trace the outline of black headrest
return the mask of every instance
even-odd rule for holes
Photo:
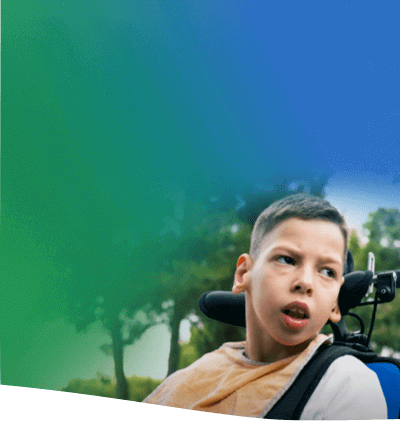
[[[199,306],[201,311],[208,317],[215,320],[229,324],[244,327],[246,326],[245,315],[245,293],[240,294],[236,294],[226,291],[210,291],[203,294],[199,300]],[[372,280],[373,273],[368,271],[366,272],[354,272],[354,260],[351,252],[348,251],[344,268],[345,281],[341,288],[339,295],[339,305],[342,315],[346,315],[350,309],[355,307],[360,304],[361,300],[366,294]]]

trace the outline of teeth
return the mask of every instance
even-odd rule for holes
[[[306,314],[305,314],[304,310],[300,309],[288,309],[284,311],[285,314],[290,315],[295,318],[303,319],[306,318]]]

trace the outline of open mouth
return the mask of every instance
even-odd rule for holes
[[[306,319],[308,318],[306,313],[303,310],[299,309],[287,309],[283,311],[283,313],[295,319]]]

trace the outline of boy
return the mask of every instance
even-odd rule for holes
[[[328,320],[338,322],[341,317],[338,301],[339,290],[344,281],[342,274],[347,250],[348,232],[344,219],[335,208],[323,199],[301,194],[287,197],[271,205],[258,217],[252,233],[250,253],[241,255],[238,260],[232,291],[237,294],[245,292],[246,300],[246,342],[227,343],[217,350],[205,355],[186,369],[178,371],[165,380],[144,402],[197,410],[244,416],[263,417],[281,397],[318,348],[324,342],[332,340],[319,332]],[[387,419],[386,403],[377,375],[353,356],[343,356],[334,362],[322,378],[303,411],[300,419]]]

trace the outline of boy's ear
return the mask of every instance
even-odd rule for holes
[[[341,319],[341,314],[339,306],[339,298],[337,298],[334,308],[332,309],[331,316],[328,318],[334,323],[338,323]],[[344,277],[342,277],[340,286],[342,286],[344,282]]]
[[[249,277],[248,275],[253,263],[252,258],[246,253],[240,256],[237,263],[237,268],[235,272],[234,279],[234,283],[232,288],[232,292],[236,294],[240,294],[246,290],[248,286]]]

